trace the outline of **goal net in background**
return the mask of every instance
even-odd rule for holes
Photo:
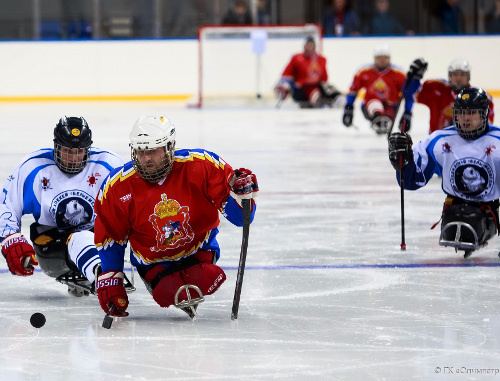
[[[190,106],[195,107],[203,107],[208,105],[257,104],[269,103],[275,99],[273,89],[290,59],[293,54],[302,52],[306,38],[310,36],[315,38],[318,52],[322,52],[322,31],[320,26],[315,24],[299,25],[234,26],[203,26],[199,28],[198,36],[199,62],[198,94]]]

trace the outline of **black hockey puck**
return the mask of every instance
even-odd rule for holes
[[[35,313],[31,316],[30,321],[31,325],[36,328],[40,328],[43,327],[46,322],[46,320],[45,316],[41,313],[37,312],[38,313]]]

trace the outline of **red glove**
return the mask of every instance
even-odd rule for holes
[[[233,172],[234,175],[229,184],[231,188],[230,193],[231,195],[238,203],[241,207],[241,199],[249,199],[256,198],[259,190],[256,175],[249,170],[244,168],[239,168]]]
[[[124,285],[124,273],[120,271],[109,271],[99,275],[96,282],[96,289],[101,307],[108,315],[120,317],[128,316],[129,313],[125,311],[129,305],[127,294]]]
[[[6,260],[10,271],[13,275],[24,276],[29,276],[33,275],[34,267],[38,264],[33,247],[31,246],[23,235],[19,233],[8,235],[2,242],[2,253]]]
[[[282,100],[286,99],[289,94],[291,90],[291,86],[289,82],[285,80],[280,80],[273,90],[275,91],[277,98],[278,98]]]

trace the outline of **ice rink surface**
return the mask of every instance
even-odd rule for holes
[[[230,314],[241,242],[241,230],[222,219],[219,240],[222,252],[219,264],[226,271],[227,280],[217,293],[206,298],[193,322],[181,310],[159,308],[136,275],[137,291],[130,295],[129,317],[115,321],[110,331],[100,327],[104,316],[95,296],[76,298],[67,294],[65,287],[40,272],[29,278],[17,278],[8,273],[4,259],[0,259],[0,380],[295,380],[500,380],[500,318],[498,238],[466,260],[452,249],[438,246],[439,229],[429,229],[439,219],[444,198],[438,177],[420,191],[405,192],[406,232],[407,252],[401,252],[400,193],[388,158],[386,137],[376,136],[357,109],[354,122],[358,127],[345,128],[340,122],[342,109],[300,110],[288,102],[279,111],[273,107],[215,107],[199,110],[172,103],[89,102],[85,103],[33,103],[0,105],[1,146],[0,175],[2,183],[25,154],[42,147],[52,147],[52,129],[61,116],[85,116],[93,131],[95,146],[109,149],[129,158],[128,135],[138,115],[166,114],[176,125],[178,148],[203,148],[218,154],[233,167],[250,167],[257,175],[260,187],[257,215],[251,227],[245,276],[238,321],[231,321]],[[412,132],[414,143],[427,135],[428,109],[416,104]],[[35,311],[44,313],[48,322],[40,329],[33,328],[28,320]],[[26,235],[32,218],[23,218],[23,231]]]

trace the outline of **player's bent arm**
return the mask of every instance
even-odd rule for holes
[[[415,101],[415,94],[419,89],[421,84],[420,79],[414,78],[413,78],[408,85],[407,90],[406,88],[405,94],[403,94],[405,101],[405,112],[411,112]],[[403,90],[406,85],[406,82],[403,86]]]
[[[104,243],[96,242],[96,247],[98,251],[101,262],[102,273],[109,271],[123,271],[124,265],[125,249],[126,251],[127,241],[121,242],[117,242],[111,239],[106,239]]]
[[[347,94],[346,99],[346,105],[351,106],[353,105],[357,96],[357,91],[351,91]]]
[[[404,188],[408,190],[416,190],[426,185],[430,180],[435,173],[439,173],[437,169],[438,165],[431,157],[425,155],[425,158],[417,152],[414,162],[410,163],[405,167],[403,171],[404,183]],[[399,184],[400,178],[399,171],[397,171],[396,176]],[[422,164],[424,162],[427,164]]]
[[[234,225],[239,227],[243,226],[243,210],[235,199],[230,195],[227,200],[221,211],[225,218]],[[252,208],[251,213],[251,223],[253,220],[255,215],[256,209],[256,205],[255,200],[251,199],[251,204]]]
[[[20,171],[21,166],[18,166],[10,175],[6,180],[0,195],[0,235],[4,238],[11,234],[18,233],[21,231],[21,218],[24,213],[24,209],[28,212],[39,212],[40,208],[39,204],[34,194],[30,195],[29,200],[24,201],[24,179]]]

